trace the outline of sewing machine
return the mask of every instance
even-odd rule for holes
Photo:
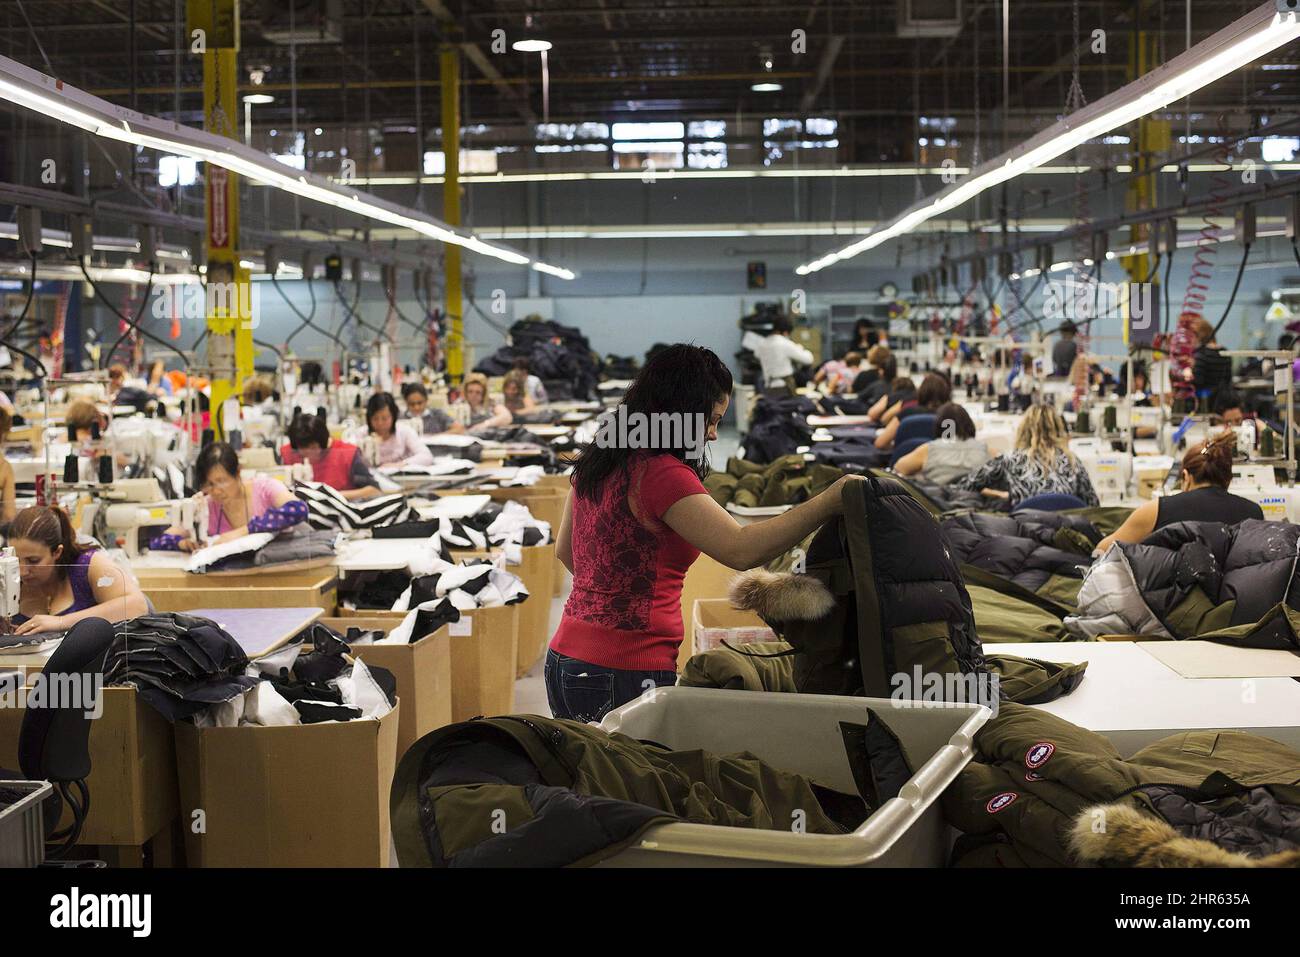
[[[18,615],[20,610],[20,565],[13,547],[5,547],[0,552],[0,619],[7,621]]]
[[[132,560],[140,557],[139,529],[149,527],[177,527],[190,530],[196,541],[205,541],[207,537],[207,508],[199,509],[194,498],[165,499],[157,481],[150,479],[118,480],[97,493],[100,500],[87,507],[83,514],[82,531],[89,533],[100,522],[99,517],[102,510],[102,525],[113,539],[122,538],[124,552]],[[110,548],[116,542],[105,542]]]

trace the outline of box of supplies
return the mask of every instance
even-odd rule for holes
[[[724,642],[732,647],[757,642],[770,642],[776,640],[774,632],[754,612],[732,608],[729,599],[697,599],[693,605],[692,626],[695,654],[710,651],[723,646]]]

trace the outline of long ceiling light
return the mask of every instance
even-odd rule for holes
[[[295,170],[244,144],[200,130],[123,108],[50,77],[9,58],[0,56],[0,98],[99,136],[199,160],[228,170],[253,181],[391,225],[406,228],[438,241],[451,244],[516,265],[531,265],[534,269],[566,279],[576,278],[573,272],[547,264],[508,248],[494,245],[428,215],[309,172]]]
[[[968,178],[914,204],[860,240],[796,268],[798,276],[813,273],[906,234],[925,221],[957,208],[981,193],[1045,163],[1097,137],[1185,97],[1300,36],[1300,21],[1295,13],[1280,14],[1276,0],[1271,0],[1148,74],[1068,116],[1033,137],[977,168]]]

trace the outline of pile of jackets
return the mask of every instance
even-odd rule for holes
[[[113,624],[114,637],[105,658],[103,672],[105,686],[125,685],[137,688],[140,698],[172,722],[240,696],[258,683],[258,679],[244,673],[249,659],[236,640],[216,623],[206,618],[176,613],[155,613]]]
[[[946,820],[963,833],[953,849],[954,865],[1056,867],[1072,864],[1130,867],[1211,867],[1300,866],[1300,753],[1271,739],[1231,730],[1186,731],[1156,741],[1125,759],[1105,737],[1039,709],[1008,703],[975,736],[976,757],[942,796]]]
[[[788,455],[764,465],[733,457],[729,460],[725,471],[712,473],[704,479],[704,485],[713,499],[724,507],[730,503],[743,507],[762,507],[798,504],[818,494],[836,481],[842,474],[840,470],[827,466],[807,463],[802,455]]]
[[[678,751],[577,722],[521,715],[473,720],[438,729],[418,740],[401,759],[393,782],[391,804],[394,844],[401,867],[589,866],[614,855],[657,824],[677,822],[784,831],[798,817],[809,834],[845,834],[862,824],[875,804],[895,795],[907,778],[883,777],[874,800],[824,787],[809,778],[775,769],[749,754],[717,755],[699,750]],[[869,727],[852,726],[855,754],[872,745],[891,746]]]
[[[942,699],[993,704],[1004,697],[1039,704],[1071,692],[1083,677],[1085,665],[1063,665],[1005,656],[986,656],[980,639],[973,604],[956,563],[932,515],[899,483],[871,475],[844,487],[843,513],[817,531],[807,549],[804,573],[745,572],[732,583],[732,606],[754,611],[791,646],[793,690],[804,693],[920,698],[934,690],[923,686],[934,674],[943,678]]]
[[[947,516],[940,522],[943,536],[963,570],[974,569],[1011,583],[1026,592],[1049,598],[1072,610],[1086,570],[1091,563],[1091,552],[1104,535],[1087,517],[1077,512],[1050,512],[1034,510],[1022,510],[1014,513],[966,512]]]
[[[1107,633],[1147,635],[1180,639],[1209,636],[1223,629],[1234,629],[1261,647],[1298,648],[1287,611],[1300,609],[1299,525],[1251,519],[1233,525],[1205,522],[1176,523],[1157,530],[1140,544],[1116,543],[1091,567],[1078,593],[1078,614],[1066,619],[1067,626],[1078,636],[1091,637]]]
[[[859,469],[885,463],[889,455],[874,448],[875,430],[867,427],[848,427],[832,442],[812,443],[812,429],[805,420],[811,415],[865,415],[869,408],[852,396],[820,396],[815,399],[804,395],[790,396],[764,396],[758,399],[751,414],[749,429],[744,440],[744,458],[750,462],[766,463],[808,447],[820,463],[844,467],[851,464]]]
[[[528,359],[531,374],[541,379],[551,400],[592,399],[600,371],[598,360],[591,350],[588,340],[578,329],[547,320],[519,320],[509,329],[510,343],[479,362],[474,371],[493,376],[506,375],[519,357]]]
[[[603,372],[606,379],[625,380],[635,379],[639,371],[639,364],[635,357],[626,357],[610,354],[605,356]]]

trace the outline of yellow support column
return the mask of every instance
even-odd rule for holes
[[[461,222],[461,203],[459,179],[459,51],[455,46],[445,46],[440,52],[440,73],[442,148],[444,159],[443,218],[450,225],[459,226]],[[451,383],[460,383],[464,373],[461,247],[453,244],[445,244],[445,312],[447,320],[447,332],[445,346],[447,376]]]
[[[207,365],[211,374],[211,406],[213,426],[219,439],[227,432],[220,411],[225,400],[241,394],[241,382],[253,372],[254,351],[251,331],[257,318],[249,272],[239,264],[239,183],[237,174],[211,164],[205,164],[207,280],[206,318],[209,334],[207,341]],[[238,140],[239,99],[238,94],[239,0],[188,0],[188,32],[193,39],[196,30],[202,31],[204,74],[204,130]]]

